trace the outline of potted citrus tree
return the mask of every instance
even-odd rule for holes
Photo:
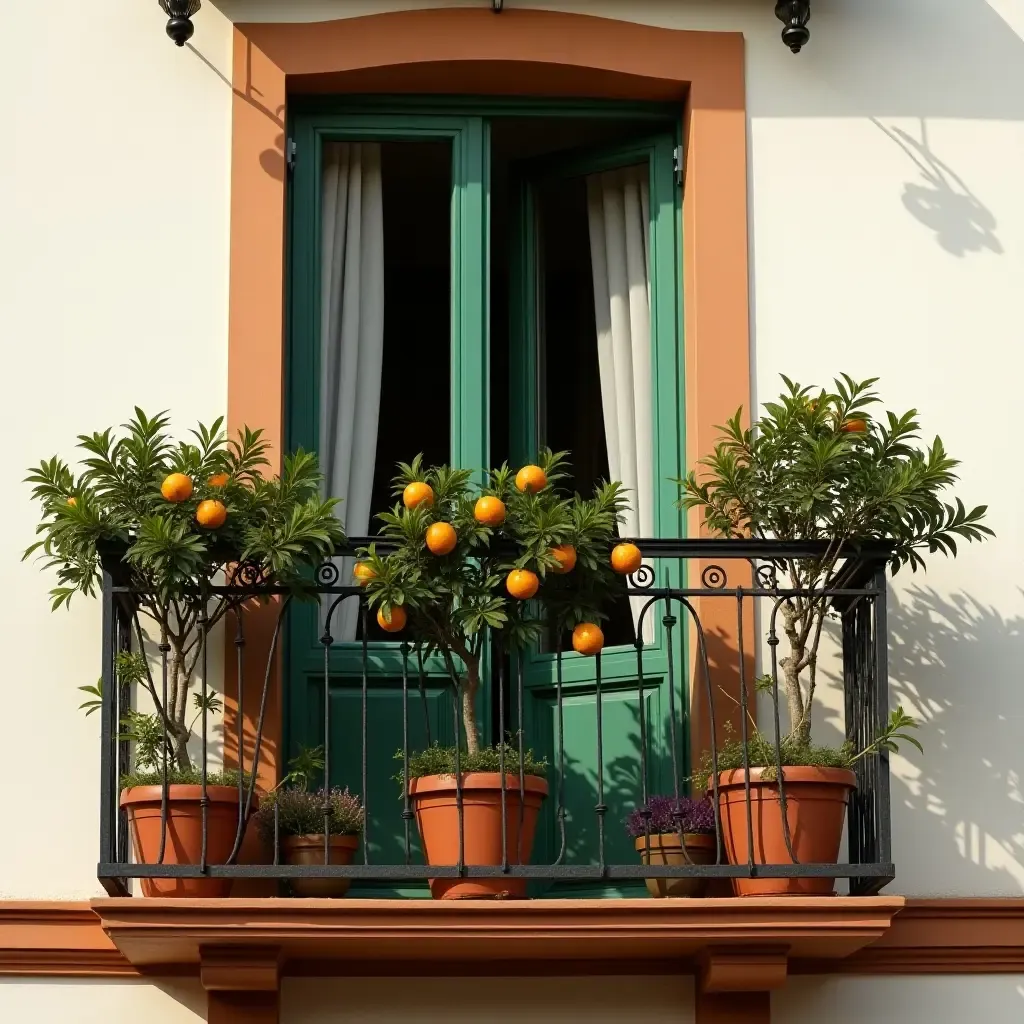
[[[289,764],[289,772],[273,791],[262,800],[256,815],[257,828],[262,840],[279,854],[281,862],[290,865],[350,864],[358,847],[364,821],[364,811],[359,799],[347,789],[321,787],[315,791],[309,788],[313,777],[324,770],[324,748],[303,748]],[[290,881],[291,892],[297,897],[343,897],[350,887],[349,878],[295,878]]]
[[[78,438],[85,456],[79,473],[58,457],[43,462],[27,477],[43,510],[37,539],[25,555],[39,554],[57,574],[58,584],[51,592],[53,609],[68,605],[75,595],[94,596],[106,567],[131,594],[118,594],[131,621],[136,658],[119,664],[123,679],[144,693],[152,710],[130,712],[123,725],[134,746],[133,769],[122,781],[121,804],[128,813],[136,859],[143,863],[192,864],[201,861],[203,783],[207,782],[207,862],[225,863],[234,846],[239,823],[239,794],[232,781],[196,764],[189,749],[195,710],[203,717],[216,706],[189,700],[207,637],[236,601],[216,585],[239,578],[307,594],[311,568],[329,556],[344,539],[331,500],[320,497],[321,476],[315,454],[300,451],[286,457],[279,477],[265,478],[267,444],[258,430],[243,429],[229,441],[219,420],[195,430],[193,440],[175,443],[167,434],[168,418],[138,410],[119,435],[112,428]],[[183,897],[228,895],[230,879],[143,879],[144,894]],[[142,654],[148,639],[166,656],[167,686]],[[162,826],[166,798],[166,833]]]
[[[409,777],[399,776],[412,801],[428,865],[453,865],[459,862],[461,798],[463,862],[470,865],[502,864],[502,787],[505,791],[504,854],[510,864],[529,859],[539,810],[547,792],[544,761],[501,736],[497,745],[484,744],[476,718],[488,636],[497,639],[500,655],[518,652],[538,640],[549,621],[558,629],[572,628],[574,648],[584,654],[597,654],[602,645],[601,608],[615,576],[607,558],[624,505],[620,484],[602,484],[589,499],[563,493],[558,486],[564,474],[564,455],[543,451],[537,462],[514,473],[506,465],[489,473],[484,488],[473,485],[470,471],[448,467],[424,468],[420,460],[400,465],[395,490],[402,500],[382,516],[382,534],[397,546],[384,557],[372,546],[363,553],[355,574],[366,587],[379,624],[388,632],[407,630],[427,654],[436,652],[446,665],[461,711],[463,734],[450,749],[436,745],[409,758]],[[525,879],[443,879],[430,881],[434,898],[525,896]]]
[[[779,613],[788,648],[779,663],[790,731],[781,738],[786,813],[794,858],[801,863],[829,863],[837,861],[848,796],[856,784],[855,762],[904,741],[920,746],[907,731],[916,723],[898,708],[881,731],[862,751],[849,744],[836,748],[812,743],[811,731],[818,672],[818,655],[825,621],[832,610],[827,590],[836,586],[844,561],[844,547],[859,541],[883,540],[892,546],[891,570],[924,568],[924,552],[956,556],[958,540],[979,541],[992,534],[984,523],[985,505],[968,511],[961,501],[945,498],[955,481],[958,462],[948,456],[940,438],[923,446],[915,409],[900,415],[878,409],[877,378],[858,382],[843,374],[830,389],[803,387],[783,376],[785,389],[750,429],[741,426],[742,409],[727,424],[713,454],[700,461],[701,471],[681,479],[680,507],[701,510],[706,528],[715,536],[825,542],[821,557],[777,560],[774,567],[781,586],[797,593],[781,602]],[[718,751],[717,764],[723,836],[730,861],[747,863],[746,784],[750,783],[755,826],[754,863],[790,863],[776,771],[776,748],[754,729],[746,745],[734,739]],[[734,879],[739,894],[818,894],[832,892],[834,879]],[[761,687],[775,687],[774,678],[759,680]]]
[[[627,834],[632,838],[644,864],[649,866],[672,867],[715,863],[717,844],[715,813],[712,805],[707,798],[672,797],[659,795],[651,797],[646,804],[634,811],[626,820]],[[646,884],[650,895],[656,897],[697,897],[705,894],[706,880],[697,877],[663,878],[647,877]]]

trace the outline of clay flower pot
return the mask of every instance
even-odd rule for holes
[[[288,836],[281,838],[281,850],[283,862],[290,865],[325,865],[324,835],[316,835]],[[292,878],[289,883],[292,893],[299,897],[321,898],[344,897],[350,886],[350,878]],[[329,842],[329,864],[350,864],[359,845],[359,835],[331,835]]]
[[[427,864],[439,866],[456,866],[459,858],[459,827],[455,777],[451,775],[432,775],[410,780],[409,789]],[[462,776],[464,859],[465,865],[498,865],[502,864],[501,775],[495,773],[468,773]],[[507,877],[491,879],[468,879],[446,878],[429,880],[431,894],[436,899],[485,898],[526,898],[526,879]],[[539,810],[548,790],[546,780],[528,774],[525,778],[522,836],[522,863],[529,863]],[[509,865],[520,863],[520,804],[518,775],[506,774],[506,854]]]
[[[706,834],[684,833],[685,852],[678,832],[635,837],[635,846],[644,864],[652,866],[684,866],[690,864],[714,864],[716,859],[716,836]],[[650,895],[654,897],[692,898],[704,895],[707,884],[706,879],[692,877],[688,878],[646,878],[645,882]]]
[[[856,777],[851,770],[786,765],[783,769],[785,783],[786,811],[792,848],[792,858],[786,843],[778,782],[762,780],[763,768],[750,768],[750,801],[754,864],[789,865],[796,859],[797,863],[837,863],[849,794],[856,786]],[[730,864],[748,864],[745,775],[743,768],[719,773],[719,806],[724,845]],[[733,891],[740,896],[817,896],[834,894],[834,878],[806,877],[765,879],[733,879]]]
[[[199,865],[202,854],[202,786],[173,784],[168,787],[166,838],[163,863],[169,865]],[[135,858],[139,864],[157,864],[160,852],[162,786],[152,785],[122,790],[119,805],[127,810]],[[207,865],[224,865],[234,848],[239,820],[238,791],[235,786],[207,786]],[[147,897],[222,898],[230,894],[232,880],[205,878],[143,878],[141,882],[142,893]]]

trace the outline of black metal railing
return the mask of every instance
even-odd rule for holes
[[[888,549],[882,543],[848,548],[828,590],[808,592],[785,587],[789,560],[824,556],[824,543],[698,540],[638,540],[646,562],[628,582],[636,641],[586,660],[565,651],[556,636],[541,649],[510,661],[494,647],[488,659],[483,740],[507,738],[516,768],[509,778],[502,769],[502,800],[523,807],[525,750],[540,747],[548,760],[549,796],[533,856],[506,856],[495,865],[465,864],[460,791],[458,862],[429,866],[423,862],[407,786],[381,796],[382,748],[399,736],[399,761],[407,779],[411,748],[460,736],[460,711],[451,679],[414,644],[400,640],[382,643],[360,587],[343,583],[337,562],[326,563],[317,573],[318,606],[297,601],[243,570],[202,599],[230,605],[223,626],[234,639],[238,702],[233,743],[244,763],[237,782],[238,828],[233,850],[223,863],[209,863],[206,843],[211,745],[219,738],[205,709],[198,717],[193,747],[201,776],[203,848],[197,864],[166,864],[167,784],[163,784],[161,856],[144,865],[131,855],[128,820],[119,806],[120,779],[133,753],[119,726],[134,697],[116,678],[116,653],[148,647],[151,686],[167,688],[168,647],[143,635],[138,614],[139,598],[109,559],[103,582],[102,780],[99,878],[111,894],[128,896],[130,879],[238,878],[278,880],[348,878],[359,895],[440,878],[524,878],[557,894],[573,886],[616,887],[651,879],[846,878],[853,894],[872,894],[892,880],[888,756],[885,749],[855,762],[857,785],[848,808],[845,863],[796,863],[787,829],[788,858],[780,863],[728,863],[722,840],[715,753],[710,778],[718,842],[714,863],[649,866],[615,837],[622,811],[645,805],[652,794],[687,795],[691,777],[690,709],[698,695],[714,737],[728,707],[737,721],[736,739],[749,741],[751,713],[778,754],[779,791],[784,808],[786,783],[781,763],[785,700],[780,708],[779,607],[796,597],[826,599],[837,625],[827,630],[837,666],[828,678],[845,693],[845,735],[859,750],[870,742],[888,718],[886,599]],[[323,781],[359,792],[366,821],[355,863],[333,863],[326,842],[322,864],[285,864],[276,835],[263,864],[239,863],[244,830],[259,801],[255,780],[267,740],[267,709],[280,666],[291,752],[304,740],[323,746]],[[207,606],[196,611],[198,693],[210,693],[207,650],[225,640],[208,629]],[[357,636],[344,641],[331,635],[337,614],[348,601],[359,605]],[[260,615],[262,655],[250,654],[255,614]],[[754,688],[753,665],[760,659],[762,683]],[[736,706],[723,702],[722,689],[733,693]],[[745,823],[752,832],[749,788]],[[373,704],[386,689],[391,700]]]

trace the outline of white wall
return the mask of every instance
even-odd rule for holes
[[[779,371],[817,382],[840,369],[861,376],[882,374],[885,398],[895,406],[919,406],[927,432],[940,431],[952,452],[964,458],[962,493],[969,502],[989,502],[999,539],[895,587],[892,652],[893,694],[925,717],[926,756],[895,760],[893,798],[897,890],[920,894],[1012,894],[1023,890],[1021,623],[1024,603],[1016,576],[1024,551],[1016,516],[1024,486],[1004,453],[1017,428],[1024,258],[1024,0],[815,0],[810,45],[796,58],[782,46],[770,5],[758,0],[535,0],[530,6],[622,17],[679,28],[743,30],[747,39],[754,356],[756,394],[771,395]],[[18,824],[0,852],[0,896],[79,896],[95,891],[98,721],[79,718],[75,687],[96,679],[99,610],[86,602],[55,618],[46,611],[47,579],[17,558],[31,537],[36,515],[19,480],[26,466],[56,451],[69,456],[76,432],[122,421],[133,404],[174,410],[180,424],[219,413],[225,407],[230,18],[308,20],[438,4],[360,0],[226,0],[203,4],[192,46],[180,51],[165,38],[157,5],[114,0],[83,17],[79,3],[15,4],[4,23],[13,45],[0,66],[0,81],[11,100],[11,148],[0,163],[0,369],[7,386],[0,424],[9,447],[9,486],[1,514],[5,589],[0,597],[0,638],[6,654],[7,689],[0,735],[0,765],[9,820]],[[93,102],[86,110],[79,98],[87,82]]]
[[[413,1019],[419,1024],[475,1024],[478,1020],[491,1024],[517,1024],[525,1019],[537,1024],[562,1024],[566,1021],[585,1021],[589,1024],[617,1024],[642,1008],[643,1019],[654,1024],[690,1024],[694,1020],[692,979],[688,977],[500,978],[475,977],[471,978],[408,978],[285,979],[281,991],[281,1024],[328,1024],[338,1019],[339,1007],[344,1007],[345,1024],[402,1024]]]
[[[100,981],[47,978],[23,978],[5,977],[0,982],[0,1019],[13,1024],[34,1021],[67,1024],[112,1024],[132,1020],[157,1021],[161,1024],[198,1024],[206,1019],[206,996],[197,979],[179,979],[156,982],[117,979]]]
[[[1009,1024],[1024,1018],[1024,975],[969,975],[955,976],[833,978],[792,977],[785,987],[772,994],[772,1020],[778,1024],[863,1024],[870,1021],[874,1024],[961,1024],[972,1019]]]
[[[87,13],[75,0],[49,0],[5,7],[6,55],[0,66],[0,88],[8,100],[0,183],[0,376],[4,384],[0,429],[8,454],[0,522],[3,591],[0,597],[0,646],[4,653],[3,712],[0,716],[0,758],[5,824],[0,853],[0,897],[79,897],[99,892],[95,868],[98,857],[99,715],[82,718],[76,686],[95,683],[100,667],[99,604],[77,599],[69,612],[50,615],[46,592],[56,581],[19,557],[32,539],[38,513],[21,481],[28,467],[56,453],[71,458],[76,434],[124,422],[136,403],[151,413],[170,407],[181,427],[225,412],[230,112],[230,23],[209,3],[195,22],[201,54],[175,48],[163,33],[164,18],[156,4],[112,0]]]

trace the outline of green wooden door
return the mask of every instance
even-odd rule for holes
[[[605,863],[633,863],[637,857],[622,821],[640,803],[645,773],[648,794],[673,792],[673,764],[686,765],[684,629],[665,620],[661,604],[649,609],[652,631],[640,654],[633,643],[607,647],[600,660],[551,651],[526,656],[513,670],[512,707],[517,707],[520,687],[525,742],[549,759],[551,788],[533,857],[535,863],[598,864],[602,855]],[[524,412],[512,426],[514,461],[529,462],[539,445],[546,444],[543,375],[546,289],[542,269],[552,233],[545,231],[539,195],[547,182],[576,180],[601,171],[644,165],[649,174],[653,453],[655,534],[664,538],[682,536],[683,520],[674,507],[673,477],[680,475],[683,455],[683,356],[681,344],[680,195],[673,170],[673,137],[664,135],[623,147],[587,152],[521,169],[518,196],[520,230],[513,243],[513,346],[510,408]],[[681,585],[676,564],[654,564],[658,582]],[[628,892],[628,886],[607,890],[591,883],[576,888],[594,895]],[[566,895],[567,885],[551,890]]]
[[[318,449],[320,374],[321,191],[324,144],[333,141],[447,140],[451,147],[451,350],[451,460],[454,465],[485,466],[488,459],[488,289],[486,253],[488,206],[487,124],[481,117],[378,113],[344,115],[314,112],[297,116],[293,124],[297,155],[290,197],[291,208],[287,434],[288,448]],[[293,757],[301,747],[329,743],[328,782],[362,795],[367,812],[363,854],[373,863],[404,864],[407,821],[403,821],[395,755],[406,739],[411,750],[423,749],[432,741],[452,745],[457,729],[453,697],[445,668],[438,657],[425,660],[421,677],[418,663],[399,642],[321,643],[325,616],[317,606],[299,605],[290,608],[286,640],[288,665],[285,710],[286,757]],[[366,887],[369,894],[427,895],[425,884],[400,887]],[[409,829],[412,863],[422,863],[414,824]]]

